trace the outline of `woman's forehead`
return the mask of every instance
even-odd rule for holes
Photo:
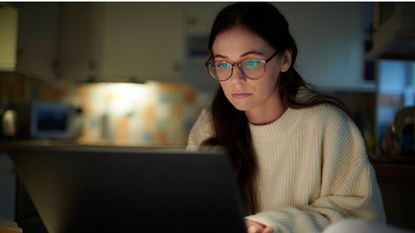
[[[273,48],[262,38],[255,33],[249,30],[244,27],[237,26],[219,33],[216,37],[212,47],[212,51],[214,54],[229,55],[236,56],[234,55],[242,56],[246,53],[250,51],[255,51],[259,53],[266,54],[270,52],[267,52]]]

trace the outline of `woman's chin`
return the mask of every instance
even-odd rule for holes
[[[232,104],[237,110],[242,111],[246,111],[252,108],[253,107],[245,103],[239,103],[231,102]]]

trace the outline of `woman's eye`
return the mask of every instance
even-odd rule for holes
[[[217,68],[224,69],[228,69],[232,66],[228,63],[220,63],[216,65],[219,67]]]
[[[261,61],[257,60],[247,60],[247,62],[246,60],[244,64],[245,66],[245,67],[250,69],[258,67],[260,64],[261,66]]]

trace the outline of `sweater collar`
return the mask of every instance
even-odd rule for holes
[[[286,134],[291,128],[293,128],[295,122],[297,122],[300,115],[295,113],[299,110],[296,110],[289,107],[284,113],[284,114],[274,121],[268,124],[264,125],[256,125],[249,123],[249,127],[251,132],[252,138],[257,139],[268,139],[272,138],[279,137]]]

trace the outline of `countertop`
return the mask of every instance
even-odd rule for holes
[[[16,140],[14,141],[0,141],[0,152],[6,152],[6,148],[17,147],[83,147],[106,148],[125,148],[129,150],[135,150],[133,149],[142,150],[170,150],[168,149],[176,150],[180,150],[185,149],[185,145],[167,145],[169,146],[161,145],[148,145],[128,143],[122,144],[116,144],[103,142],[97,143],[83,143],[78,141],[70,140]]]

